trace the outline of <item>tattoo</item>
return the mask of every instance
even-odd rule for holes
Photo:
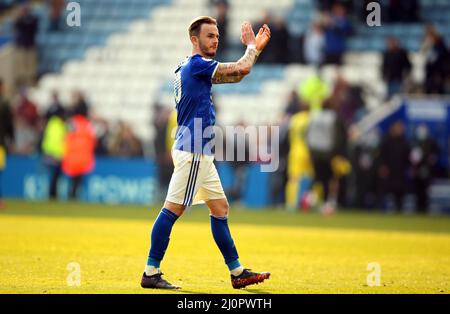
[[[253,66],[258,58],[258,54],[256,49],[252,48],[253,49],[247,49],[243,57],[236,62],[230,63],[219,63],[215,73],[212,79],[212,84],[233,83],[240,82],[250,71]]]

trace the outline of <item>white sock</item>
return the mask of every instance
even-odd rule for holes
[[[150,276],[160,273],[160,269],[150,265],[147,265],[145,269],[145,274],[148,276]]]
[[[243,272],[244,268],[243,266],[240,266],[236,268],[231,270],[230,273],[234,276],[238,276]]]

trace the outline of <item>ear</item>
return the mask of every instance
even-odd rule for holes
[[[195,46],[199,45],[198,44],[198,37],[196,36],[192,36],[190,37],[191,43]]]

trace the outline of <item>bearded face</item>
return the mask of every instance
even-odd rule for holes
[[[198,46],[202,54],[203,55],[212,58],[215,56],[218,48],[219,39],[219,35],[217,26],[212,24],[202,24],[198,38]]]

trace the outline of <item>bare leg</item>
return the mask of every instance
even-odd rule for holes
[[[181,204],[177,204],[166,200],[163,207],[169,210],[173,213],[179,217],[183,214],[186,208],[186,206]]]
[[[210,200],[206,202],[206,203],[210,210],[210,214],[213,216],[218,217],[227,217],[229,213],[229,206],[228,202],[226,198],[222,198],[224,199],[220,199]]]

